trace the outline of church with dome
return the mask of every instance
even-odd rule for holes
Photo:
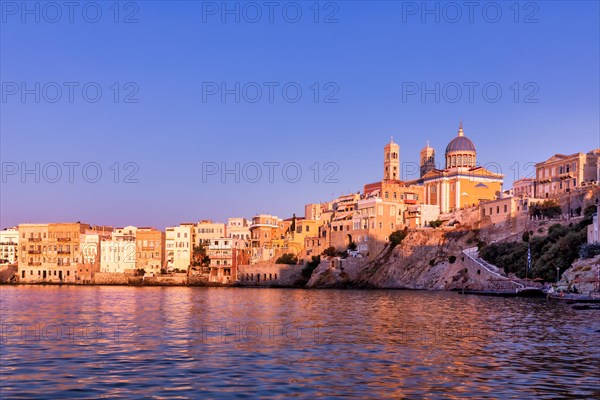
[[[445,168],[439,170],[435,162],[435,150],[428,145],[421,151],[420,164],[420,179],[414,182],[422,185],[424,198],[422,202],[426,204],[438,205],[442,214],[458,209],[478,205],[480,201],[497,199],[502,191],[503,174],[494,173],[482,167],[477,165],[477,152],[474,143],[464,133],[461,121],[457,136],[450,141],[446,148],[444,158]]]

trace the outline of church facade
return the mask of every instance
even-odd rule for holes
[[[456,138],[452,139],[445,149],[445,169],[435,169],[435,151],[427,145],[421,152],[421,171],[422,175],[419,180],[424,189],[424,203],[440,206],[440,212],[445,213],[471,206],[477,206],[480,202],[499,198],[502,191],[503,175],[495,173],[476,165],[477,153],[474,143],[464,134],[461,122]]]

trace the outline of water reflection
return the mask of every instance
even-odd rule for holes
[[[547,304],[545,300],[490,298],[454,294],[405,291],[324,291],[214,288],[168,288],[19,286],[0,288],[1,342],[1,397],[44,398],[95,398],[104,396],[213,397],[220,394],[281,397],[289,395],[311,396],[400,397],[489,397],[546,398],[569,397],[589,398],[600,396],[598,343],[600,326],[597,311],[574,311],[567,305]]]

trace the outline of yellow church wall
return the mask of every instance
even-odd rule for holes
[[[480,204],[480,200],[491,200],[498,196],[501,191],[502,186],[501,182],[487,181],[485,179],[476,181],[469,180],[468,178],[460,178],[460,194],[465,193],[468,195],[460,195],[460,206],[461,208]],[[487,187],[477,186],[481,184]]]

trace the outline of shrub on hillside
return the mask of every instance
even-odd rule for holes
[[[327,248],[322,252],[322,255],[329,257],[335,257],[337,254],[335,247],[331,246]]]
[[[292,265],[298,263],[298,258],[293,254],[289,253],[285,253],[276,260],[276,264],[288,264]]]
[[[404,240],[408,233],[408,229],[404,228],[403,230],[398,230],[390,234],[389,239],[392,248],[393,248],[398,245]]]
[[[307,278],[310,278],[313,272],[317,267],[320,263],[321,259],[320,260],[320,256],[312,256],[312,260],[306,264],[304,268],[302,270],[302,275]]]
[[[438,219],[439,220],[431,221],[429,222],[429,226],[433,228],[436,228],[441,226],[442,225],[442,221]]]
[[[531,216],[542,217],[551,219],[560,216],[562,212],[561,207],[556,200],[545,200],[544,202],[532,204],[529,209],[529,213]]]
[[[586,230],[580,228],[579,224],[569,227],[555,224],[550,227],[546,236],[529,236],[529,244],[531,248],[532,266],[530,277],[544,279],[550,281],[555,279],[557,266],[561,273],[568,268],[579,255],[579,249],[586,239]],[[520,277],[525,277],[527,268],[528,242],[510,242],[508,243],[496,243],[483,246],[480,250],[480,254],[483,259],[502,268],[508,273],[514,273]]]
[[[587,259],[592,258],[600,254],[600,245],[599,241],[594,243],[586,243],[582,244],[579,250],[579,257],[583,259]]]

